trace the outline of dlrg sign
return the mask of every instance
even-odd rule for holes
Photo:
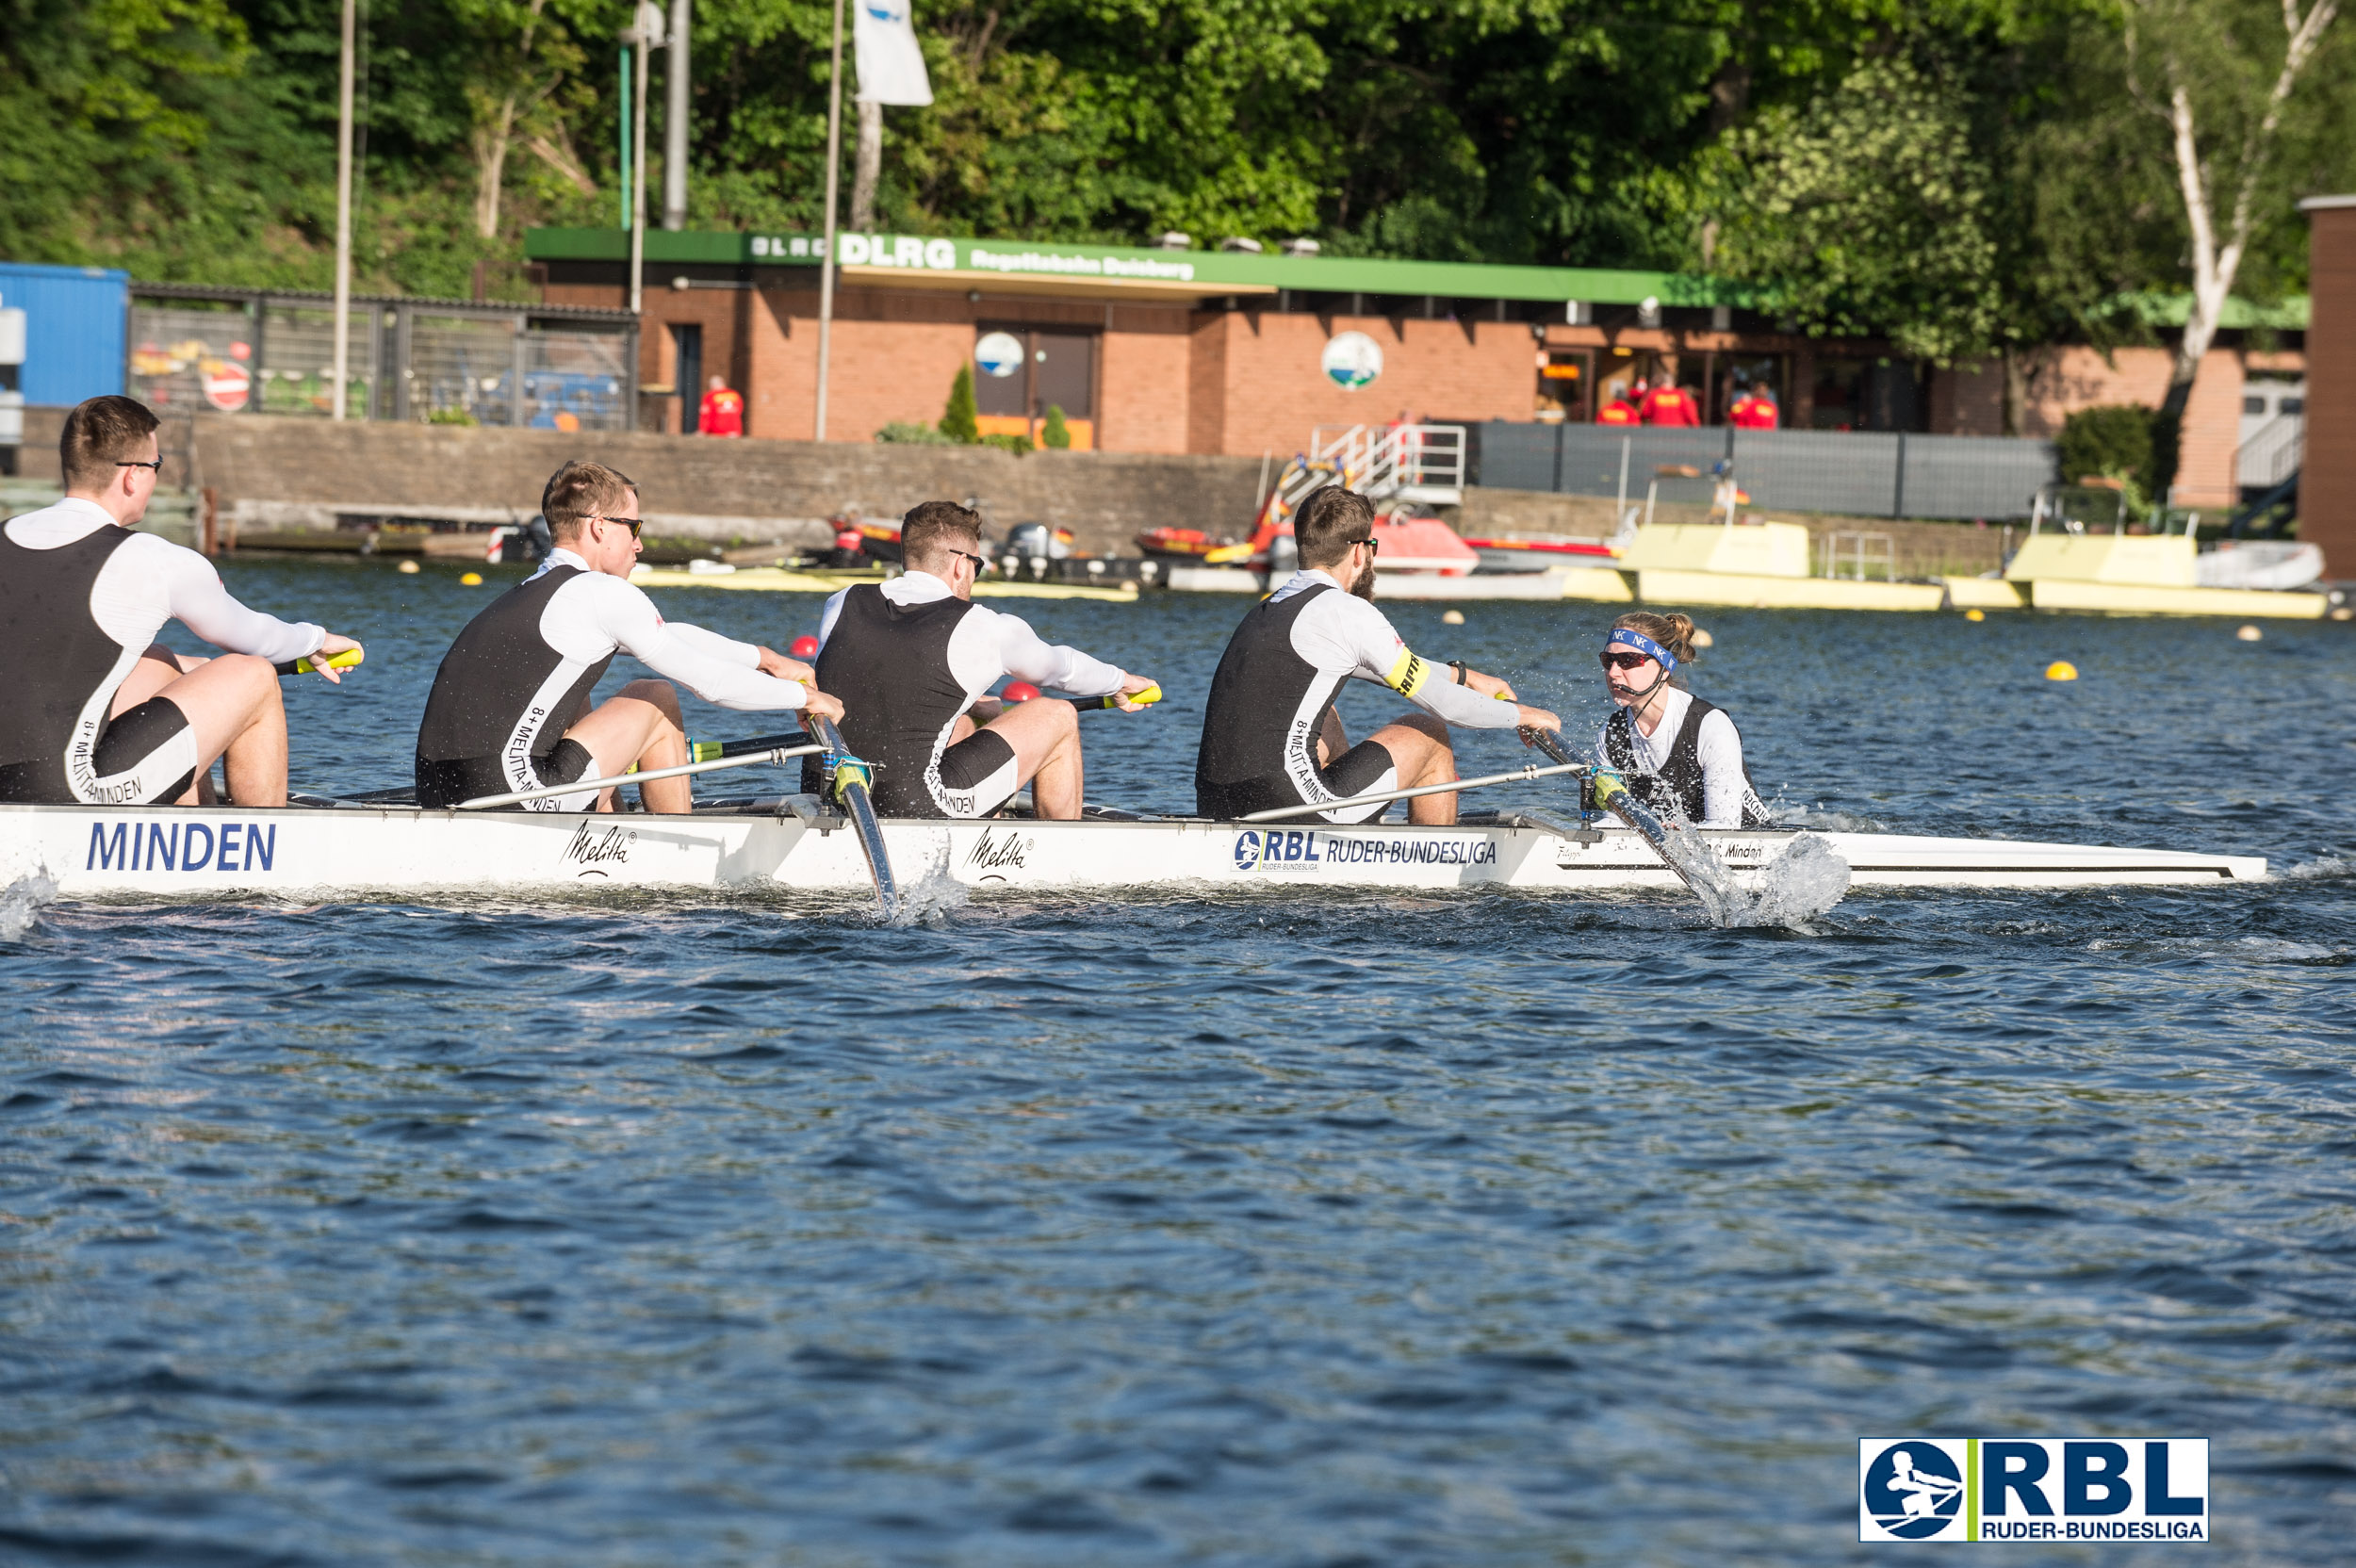
[[[2183,1438],[2083,1439],[1859,1439],[1859,1526],[1861,1541],[2197,1542],[2209,1540],[2208,1440]]]

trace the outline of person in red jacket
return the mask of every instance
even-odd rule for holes
[[[1633,426],[1640,422],[1637,408],[1627,398],[1624,392],[1614,390],[1599,407],[1595,416],[1595,423],[1600,425]]]
[[[1665,382],[1647,393],[1639,407],[1640,417],[1645,425],[1677,427],[1694,427],[1700,424],[1698,402],[1691,392],[1672,383]]]
[[[1746,387],[1739,392],[1728,412],[1729,422],[1739,429],[1774,430],[1779,427],[1779,408],[1770,391]]]
[[[741,437],[744,433],[743,417],[744,400],[742,395],[728,387],[724,377],[716,375],[710,378],[709,388],[699,404],[698,430],[704,435],[719,437]]]

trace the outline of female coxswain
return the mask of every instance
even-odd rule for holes
[[[1725,711],[1684,690],[1685,671],[1693,658],[1693,623],[1686,615],[1640,612],[1625,614],[1615,621],[1599,656],[1615,710],[1598,735],[1598,756],[1606,765],[1619,771],[1629,792],[1657,814],[1706,827],[1757,827],[1772,822],[1748,781],[1738,727]]]

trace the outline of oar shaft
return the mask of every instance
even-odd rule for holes
[[[1454,792],[1588,770],[1583,763],[1568,762],[1547,767],[1530,765],[1510,772],[1440,784],[1362,794],[1346,799],[1265,810],[1245,815],[1238,820],[1245,822],[1275,821],[1319,813],[1364,805]]]
[[[457,809],[478,809],[563,796],[678,776],[687,776],[727,769],[779,762],[793,758],[819,753],[827,748],[816,743],[778,747],[761,752],[601,778],[586,779],[528,791],[472,798],[458,805]]]

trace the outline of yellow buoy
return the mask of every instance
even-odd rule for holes
[[[2356,609],[2344,606],[2331,610],[2331,619],[2337,622],[2346,622],[2356,618]]]
[[[2072,681],[2078,678],[2078,673],[2074,665],[2066,661],[2055,661],[2045,669],[2045,678],[2052,681]]]
[[[1461,626],[1465,624],[1465,618],[1462,611],[1451,609],[1444,612],[1441,618],[1442,624],[1449,626]]]
[[[480,586],[483,580],[482,574],[470,571],[463,574],[459,580],[462,585],[468,586]]]
[[[417,562],[411,560],[403,560],[399,563],[398,569],[403,575],[417,575],[421,569]]]
[[[2238,629],[2236,634],[2237,640],[2247,643],[2255,643],[2263,640],[2264,633],[2261,628],[2254,625],[2244,625]]]
[[[1696,628],[1692,634],[1691,643],[1695,649],[1706,649],[1714,645],[1714,639],[1707,629]]]
[[[1982,610],[1974,608],[1966,611],[1965,615],[1966,621],[1976,622],[1981,622],[1985,620],[1985,613]]]

